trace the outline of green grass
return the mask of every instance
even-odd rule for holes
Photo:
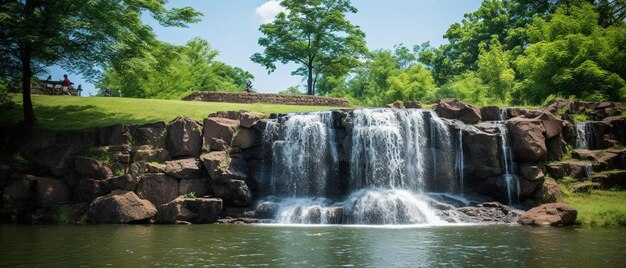
[[[204,118],[209,114],[217,111],[246,110],[264,113],[283,113],[313,111],[336,109],[340,107],[306,106],[267,104],[255,104],[221,103],[169,100],[106,97],[82,97],[60,96],[32,95],[35,114],[37,118],[37,126],[55,130],[61,130],[80,129],[118,124],[141,124],[159,121],[169,122],[177,116],[188,116],[198,120]],[[0,124],[12,124],[23,120],[21,95],[15,93],[12,97],[16,104],[8,110],[0,111]]]
[[[577,221],[586,226],[626,226],[626,191],[616,191],[594,190],[590,193],[577,193],[567,194],[565,197],[565,203],[572,206],[578,210],[578,214]]]

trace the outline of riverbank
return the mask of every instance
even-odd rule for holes
[[[204,115],[202,121],[189,117],[179,117],[168,122],[111,126],[65,131],[42,129],[22,133],[9,129],[1,135],[4,152],[15,152],[12,157],[1,160],[3,220],[16,222],[181,223],[246,222],[251,218],[290,224],[386,224],[513,223],[521,212],[495,202],[527,209],[546,203],[563,202],[560,186],[546,176],[562,182],[571,178],[583,184],[604,189],[623,188],[626,151],[622,146],[626,140],[622,112],[615,104],[556,101],[540,109],[476,107],[451,99],[438,101],[433,110],[401,109],[348,109],[302,114],[269,115],[255,112],[217,112]],[[571,113],[584,114],[595,121],[586,122],[591,132],[579,134]],[[591,150],[578,149],[566,154],[582,138],[588,138]],[[573,219],[569,216],[566,223],[563,218],[551,219],[550,225],[572,225]],[[112,106],[102,103],[114,99],[99,98],[100,107],[121,107],[119,102]],[[295,200],[273,200],[272,196],[300,197]],[[274,111],[284,108],[261,106]]]

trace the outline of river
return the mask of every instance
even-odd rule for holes
[[[216,266],[231,267],[235,266],[304,267],[430,267],[434,266],[535,267],[618,267],[623,266],[626,255],[626,232],[622,229],[582,228],[538,228],[508,225],[405,227],[338,226],[238,225],[196,225],[182,226],[138,225],[86,225],[82,226],[48,225],[25,226],[21,225],[0,225],[0,267],[63,266],[67,267],[86,266],[150,267],[159,266]]]

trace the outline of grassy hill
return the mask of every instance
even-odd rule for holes
[[[165,100],[107,97],[84,97],[62,96],[32,95],[34,108],[37,119],[37,126],[57,130],[79,129],[117,124],[140,124],[158,121],[169,121],[180,115],[187,116],[200,120],[210,113],[217,111],[246,110],[264,113],[283,113],[313,111],[336,109],[339,107],[306,106],[267,104],[214,103],[210,102],[196,102],[173,100]],[[16,123],[22,120],[22,106],[21,95],[14,95],[13,98],[16,104],[7,110],[0,110],[0,124],[9,124]]]

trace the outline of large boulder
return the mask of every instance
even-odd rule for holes
[[[68,203],[71,199],[71,191],[67,186],[64,181],[56,179],[41,177],[37,177],[36,180],[38,201],[41,206],[46,207]]]
[[[508,120],[506,123],[511,139],[514,153],[517,161],[526,162],[539,162],[547,160],[547,151],[544,134],[545,129],[541,121],[537,119],[529,119],[518,117]]]
[[[194,158],[187,158],[185,159],[167,161],[166,164],[165,173],[170,176],[175,178],[182,179],[196,179],[200,178],[201,170],[201,165],[200,161]]]
[[[160,148],[165,147],[166,129],[166,123],[161,121],[156,123],[145,124],[137,127],[133,134],[133,141],[135,145],[149,145]]]
[[[140,181],[137,187],[137,193],[139,196],[148,200],[153,204],[157,206],[167,203],[174,199],[178,196],[179,186],[177,180],[165,174],[155,173],[148,173],[141,176]]]
[[[545,133],[546,139],[550,139],[559,135],[562,133],[563,123],[563,121],[556,117],[556,116],[549,112],[544,112],[535,118],[541,120],[545,130]]]
[[[83,178],[100,179],[106,179],[112,177],[113,174],[110,168],[106,166],[101,162],[97,160],[86,157],[80,156],[76,156],[74,160],[74,168],[76,172],[79,176]]]
[[[66,174],[67,170],[66,168],[67,164],[73,155],[79,151],[79,147],[70,145],[66,146],[60,145],[58,146],[53,146],[38,153],[33,159],[33,161],[41,172],[46,172],[56,177],[61,177]]]
[[[195,196],[200,197],[207,195],[210,191],[210,184],[208,179],[203,178],[199,179],[181,179],[179,182],[179,195],[187,195],[193,193]]]
[[[98,129],[99,131],[99,141],[100,145],[104,146],[109,145],[118,145],[130,143],[132,139],[129,126],[123,125],[118,124],[118,125],[107,126]]]
[[[558,135],[546,141],[547,155],[548,162],[549,161],[556,161],[560,160],[564,157],[566,150],[566,148],[567,144],[563,138],[562,135]]]
[[[602,122],[608,125],[610,131],[609,131],[614,139],[620,142],[624,145],[626,145],[626,117],[622,116],[614,116],[610,117],[604,118]]]
[[[466,128],[463,132],[463,145],[465,165],[464,168],[470,178],[482,179],[497,176],[503,173],[501,165],[499,142],[498,136],[494,134],[490,134],[471,128]]]
[[[89,218],[100,223],[126,223],[150,220],[156,213],[157,209],[150,201],[141,199],[132,191],[127,191],[117,190],[107,195],[96,198],[91,204],[88,211]]]
[[[543,183],[542,188],[541,186],[542,197],[541,199],[542,203],[558,203],[563,202],[564,196],[564,195],[560,186],[557,182],[551,179],[546,179]]]
[[[256,123],[258,121],[265,118],[265,114],[254,112],[242,112],[240,115],[240,121],[241,127],[248,128],[252,128]]]
[[[567,226],[575,224],[577,213],[576,209],[567,205],[560,203],[549,203],[530,209],[519,217],[518,223],[525,225],[548,226]]]
[[[155,218],[155,222],[160,223],[173,224],[179,221],[189,222],[194,224],[211,223],[216,222],[223,209],[222,199],[216,198],[189,198],[179,197],[174,200],[166,204],[159,206],[157,214]]]
[[[262,219],[271,219],[275,218],[275,217],[278,212],[280,208],[280,207],[279,203],[266,201],[267,202],[263,202],[259,203],[255,209],[255,217]]]
[[[134,147],[132,151],[133,152],[132,157],[133,162],[145,161],[146,162],[162,162],[170,160],[170,153],[166,149],[162,148],[155,147],[151,145],[144,145],[142,146]]]
[[[230,180],[229,182],[222,184],[213,184],[214,195],[223,199],[226,205],[233,205],[241,207],[247,207],[252,205],[252,194],[244,180]]]
[[[76,187],[74,187],[75,197],[80,201],[90,202],[99,196],[107,194],[110,190],[109,185],[105,181],[92,179],[84,179],[80,180]]]
[[[613,171],[605,173],[606,176],[599,181],[603,188],[610,188],[617,187],[622,189],[626,189],[626,171],[622,170],[618,171]]]
[[[481,116],[483,121],[498,121],[503,120],[506,118],[502,118],[502,111],[499,107],[495,106],[485,106],[480,109]]]
[[[535,180],[539,180],[544,178],[544,174],[542,166],[536,164],[528,163],[522,163],[521,165],[520,163],[518,170],[518,174],[525,179],[533,181]]]
[[[218,117],[212,117],[204,119],[203,125],[204,123],[204,148],[212,150],[224,150],[224,144],[229,145],[232,143],[234,136],[237,131],[239,127],[239,121],[237,120],[230,119]]]
[[[449,209],[455,213],[448,214],[447,211],[443,211],[444,215],[444,220],[451,222],[462,221],[460,222],[479,223],[514,223],[523,212],[519,210],[496,202],[489,202],[485,203],[481,203],[474,206],[462,207],[454,209]]]
[[[185,117],[178,117],[168,124],[168,136],[166,145],[167,149],[170,153],[171,157],[191,156],[196,157],[200,155],[202,148],[202,126],[197,122],[191,118]]]
[[[236,135],[233,143],[234,147],[236,147],[242,149],[246,149],[262,145],[262,141],[261,134],[256,131],[257,130],[252,129],[242,128]]]
[[[473,124],[477,123],[482,120],[481,116],[480,109],[472,105],[466,104],[457,99],[444,99],[437,101],[435,111],[438,116],[445,118],[452,119],[457,119],[462,121],[468,124]]]
[[[230,180],[235,179],[240,179],[242,180],[247,178],[247,166],[244,159],[231,159],[227,152],[221,151],[214,151],[207,154],[203,154],[200,158],[204,166],[208,172],[213,183],[226,183]]]
[[[119,176],[109,179],[104,182],[107,184],[107,189],[117,189],[121,190],[134,191],[139,183],[139,178],[130,174],[126,174]]]

